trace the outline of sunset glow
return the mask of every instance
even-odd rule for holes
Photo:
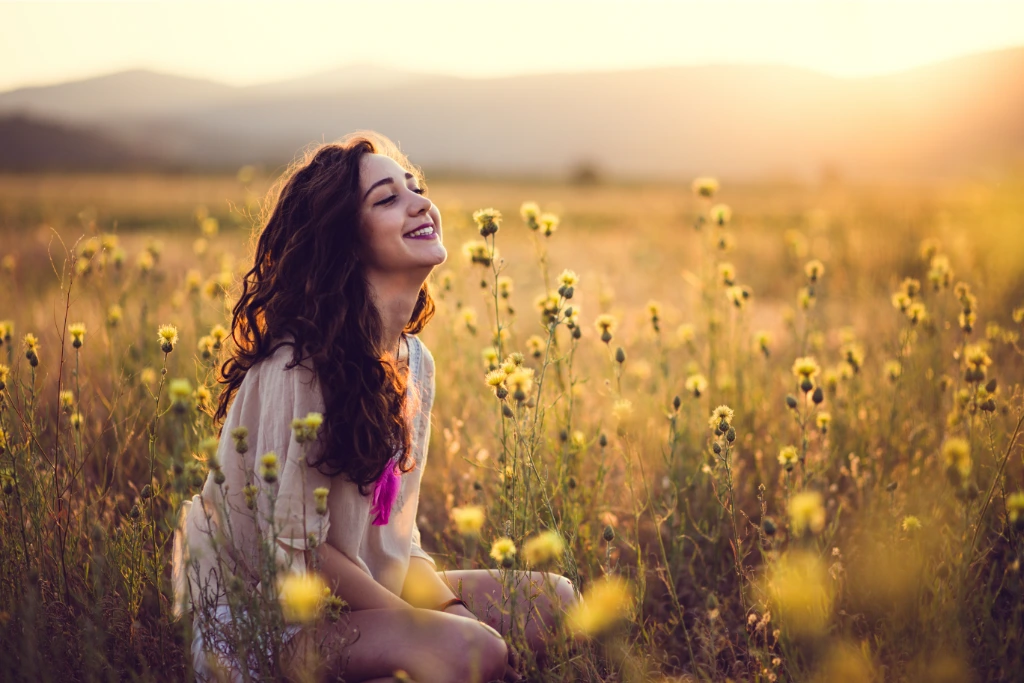
[[[794,65],[840,76],[861,76],[896,71],[961,55],[1024,44],[1024,4],[1017,2],[663,2],[583,2],[563,0],[554,2],[512,2],[234,3],[47,2],[0,3],[0,89],[67,81],[132,68],[144,68],[244,85],[290,78],[353,63],[370,63],[416,71],[476,77],[557,71],[590,71],[707,63],[765,63]]]

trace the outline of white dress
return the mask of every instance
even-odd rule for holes
[[[311,532],[319,544],[328,542],[384,587],[399,596],[413,555],[435,562],[421,547],[416,519],[422,470],[426,463],[434,389],[434,358],[415,335],[408,335],[410,377],[407,404],[411,428],[415,467],[400,477],[399,491],[387,525],[372,525],[370,495],[361,495],[357,486],[342,476],[328,477],[303,463],[303,448],[308,459],[318,458],[322,442],[300,445],[293,436],[291,421],[313,412],[324,413],[324,401],[309,361],[290,369],[285,366],[292,360],[292,346],[283,346],[251,368],[238,389],[225,420],[217,455],[226,481],[218,487],[211,471],[202,492],[183,504],[175,536],[172,570],[176,614],[182,615],[203,588],[208,594],[207,605],[216,602],[218,617],[231,619],[218,568],[222,562],[227,575],[234,574],[258,591],[258,533],[269,539],[270,494],[277,496],[273,519],[278,530],[277,563],[286,571],[305,573],[304,550]],[[278,481],[268,485],[259,477],[259,458],[270,451],[278,456]],[[230,527],[236,552],[211,548],[209,529],[222,531]],[[238,455],[230,432],[241,425],[248,429],[248,452]],[[193,653],[198,673],[205,668],[201,630],[194,629]],[[316,515],[313,492],[317,487],[328,488],[327,515]],[[251,482],[259,488],[256,513],[247,508],[242,487]],[[221,510],[226,510],[229,525],[225,525]]]

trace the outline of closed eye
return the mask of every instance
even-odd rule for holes
[[[392,195],[376,203],[375,202],[375,206],[384,205],[390,204],[393,200],[397,198],[397,195]],[[427,192],[424,188],[413,188],[413,192],[423,195]]]

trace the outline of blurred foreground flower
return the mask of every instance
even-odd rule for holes
[[[483,506],[472,505],[472,506],[454,507],[451,512],[451,517],[459,534],[463,536],[474,536],[478,535],[483,525],[485,516]]]
[[[832,612],[833,594],[825,564],[815,553],[795,551],[786,553],[768,569],[766,587],[772,614],[777,613],[784,628],[796,637],[818,636],[824,632]]]
[[[317,617],[320,599],[324,594],[327,587],[323,580],[316,574],[305,574],[289,573],[281,579],[279,587],[279,599],[284,618],[288,622],[310,623]]]
[[[566,622],[570,631],[574,634],[589,636],[595,636],[607,630],[626,615],[632,601],[632,592],[628,582],[618,576],[609,576],[590,585],[580,600],[569,609],[566,616]]]
[[[818,533],[823,530],[825,523],[825,511],[820,494],[814,491],[806,491],[794,495],[790,500],[788,508],[792,531],[795,536],[801,536],[807,529],[814,533]]]
[[[537,566],[545,564],[550,561],[560,558],[564,550],[564,542],[557,532],[548,530],[541,533],[529,539],[524,543],[523,552],[526,562],[531,566]]]

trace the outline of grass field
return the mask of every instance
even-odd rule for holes
[[[1018,679],[1023,669],[1024,456],[1020,434],[1024,412],[1024,178],[1001,181],[894,187],[726,183],[710,197],[698,196],[690,182],[573,186],[550,183],[439,181],[429,191],[442,213],[448,262],[431,277],[439,311],[422,336],[436,358],[438,376],[431,447],[419,508],[423,545],[448,566],[493,566],[491,543],[508,535],[518,549],[510,566],[527,568],[524,542],[551,529],[566,545],[547,565],[597,594],[590,613],[569,620],[589,636],[586,647],[531,675],[537,680],[961,681]],[[169,570],[171,535],[179,507],[208,476],[204,441],[217,434],[206,407],[217,398],[216,349],[206,358],[199,346],[215,325],[227,325],[269,177],[0,176],[0,319],[12,328],[0,351],[3,498],[0,507],[0,676],[20,680],[178,680],[190,677],[190,620],[173,620]],[[528,200],[560,218],[550,237],[527,227],[519,209]],[[459,535],[451,510],[479,505],[486,518],[478,538]],[[486,206],[499,209],[504,218],[495,237],[481,240],[472,213]],[[156,329],[176,325],[179,339],[170,353],[161,352]],[[474,241],[491,266],[471,263],[462,246]],[[85,323],[80,349],[72,345],[72,323]],[[514,350],[523,353],[521,366],[501,362]],[[23,339],[36,337],[35,367]]]

